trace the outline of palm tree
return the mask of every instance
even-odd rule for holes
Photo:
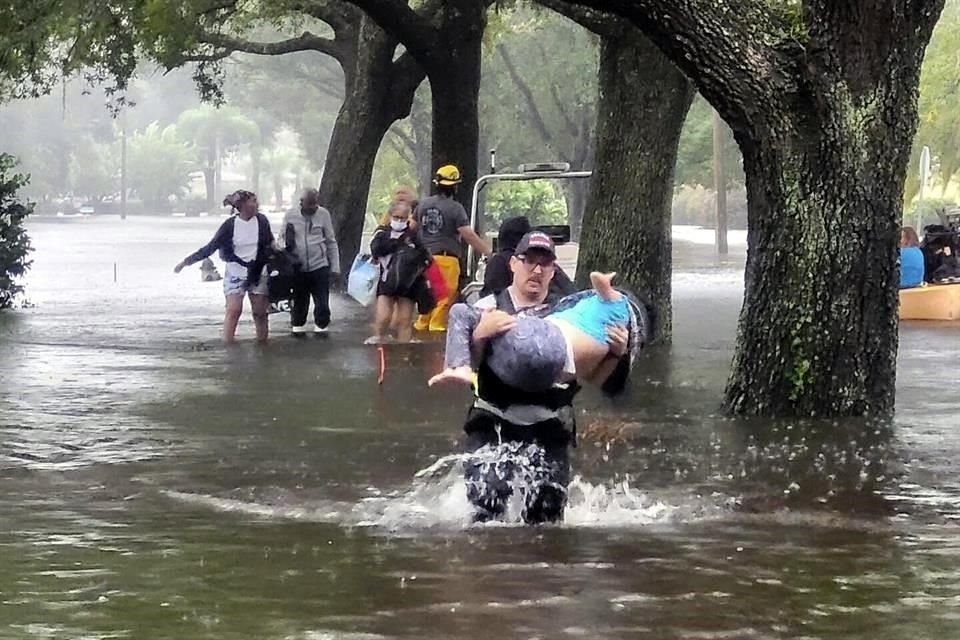
[[[168,205],[170,196],[182,196],[189,183],[195,149],[179,137],[176,127],[172,124],[162,129],[155,121],[143,131],[136,133],[130,138],[128,156],[129,186],[141,197],[148,206],[159,209],[165,209]]]
[[[221,168],[223,155],[246,143],[256,145],[260,138],[260,130],[255,122],[235,108],[229,107],[216,108],[205,104],[183,112],[177,120],[177,128],[183,137],[193,142],[197,149],[205,180],[207,206],[212,211],[215,207],[220,185]]]
[[[276,206],[279,210],[283,205],[283,189],[298,175],[297,168],[301,161],[301,157],[296,149],[284,146],[276,146],[262,150],[259,160],[261,177],[266,180],[273,190]]]

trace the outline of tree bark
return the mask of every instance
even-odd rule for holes
[[[409,115],[415,92],[424,77],[424,72],[408,54],[393,60],[397,42],[364,16],[358,31],[354,58],[343,61],[346,90],[345,97],[334,125],[319,190],[320,202],[331,211],[340,251],[342,273],[347,273],[360,246],[374,162],[385,135],[394,122]]]
[[[479,98],[483,35],[486,25],[486,11],[494,0],[427,0],[414,11],[405,0],[348,0],[354,5],[362,9],[385,30],[399,40],[425,71],[430,82],[432,109],[432,171],[445,164],[455,164],[461,172],[462,184],[457,198],[469,212],[473,187],[478,174],[479,144]]]
[[[448,0],[442,10],[441,27],[438,31],[438,41],[430,56],[432,62],[426,67],[431,89],[432,115],[432,133],[431,172],[446,164],[455,164],[460,170],[462,181],[457,198],[469,212],[471,206],[472,190],[478,176],[479,152],[479,100],[482,54],[482,39],[486,24],[486,8],[489,3],[482,0]]]
[[[733,413],[772,415],[887,415],[893,412],[897,344],[897,244],[905,169],[917,115],[910,95],[898,100],[892,96],[877,106],[877,118],[871,123],[863,119],[864,112],[834,103],[810,127],[796,121],[811,115],[793,114],[791,125],[777,140],[741,141],[747,182],[749,235],[745,293],[732,372],[726,391],[726,404]]]
[[[799,14],[777,13],[768,2],[745,0],[735,7],[710,0],[636,0],[630,3],[592,1],[581,3],[618,12],[642,28],[691,78],[731,127],[743,154],[748,198],[748,254],[737,344],[724,402],[736,414],[823,416],[888,415],[893,411],[897,338],[897,232],[905,174],[917,118],[916,95],[924,50],[944,0],[828,0],[809,0]]]
[[[671,212],[673,173],[681,129],[694,94],[691,83],[635,28],[626,24],[625,28],[607,30],[602,37],[599,79],[598,121],[595,136],[594,170],[581,239],[577,276],[578,286],[589,286],[590,271],[617,271],[619,283],[636,292],[652,305],[654,312],[654,342],[669,342],[672,329],[671,278],[672,265]]]

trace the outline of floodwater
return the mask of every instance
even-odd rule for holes
[[[718,414],[742,290],[742,245],[728,261],[715,259],[710,246],[675,242],[675,345],[645,354],[628,397],[612,403],[590,390],[582,393],[571,505],[562,526],[469,525],[455,458],[468,391],[427,389],[424,380],[442,364],[439,343],[387,347],[385,384],[376,384],[376,350],[362,345],[367,317],[351,302],[336,297],[330,336],[287,336],[284,316],[271,316],[273,339],[265,348],[254,345],[249,317],[242,319],[239,347],[225,350],[219,343],[222,302],[219,283],[202,284],[196,267],[174,276],[172,265],[211,236],[219,219],[106,218],[32,220],[35,264],[27,282],[32,307],[0,317],[0,638],[420,639],[473,638],[904,639],[960,637],[960,449],[957,325],[910,324],[902,327],[897,416],[893,423],[733,421]]]

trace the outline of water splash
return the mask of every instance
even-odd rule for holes
[[[304,498],[289,492],[280,492],[268,501],[252,501],[171,490],[161,491],[168,498],[196,506],[258,518],[332,523],[343,526],[379,529],[396,534],[462,530],[472,527],[524,526],[523,513],[526,497],[550,481],[540,469],[530,468],[531,463],[540,462],[542,454],[514,442],[483,448],[472,454],[456,454],[445,456],[415,474],[410,487],[387,492],[372,487],[367,490],[368,495],[356,502],[337,502]],[[631,486],[629,479],[592,483],[578,476],[570,482],[562,527],[630,528],[685,519],[696,510],[681,501],[669,501]],[[485,523],[475,523],[474,510],[467,496],[468,486],[464,478],[465,465],[473,464],[500,473],[499,479],[509,484],[512,490],[501,518]],[[480,476],[478,489],[487,490],[482,484],[486,476]]]

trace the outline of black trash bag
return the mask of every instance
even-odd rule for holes
[[[274,251],[267,264],[269,299],[272,304],[276,305],[281,302],[292,300],[294,277],[297,270],[297,265],[290,255],[284,251]]]

